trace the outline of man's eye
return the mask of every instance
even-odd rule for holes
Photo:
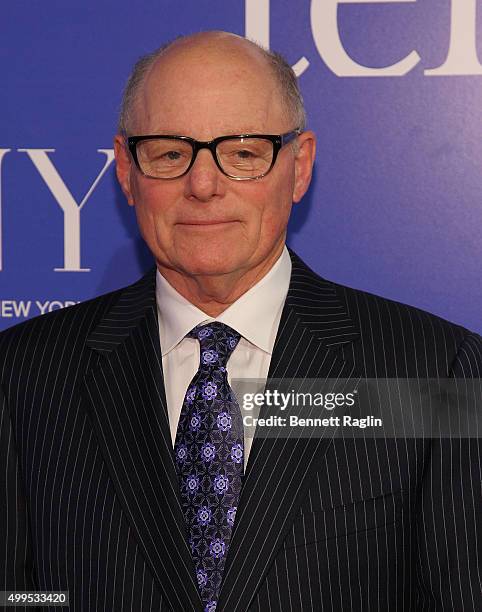
[[[251,151],[245,149],[243,150],[239,150],[236,152],[236,156],[242,159],[249,159],[255,157],[254,153]]]
[[[173,161],[180,159],[181,155],[178,151],[168,151],[162,155],[162,157],[168,160]]]

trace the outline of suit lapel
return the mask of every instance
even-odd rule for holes
[[[87,345],[101,354],[97,364],[85,377],[85,396],[103,454],[118,496],[140,548],[168,604],[173,609],[191,610],[203,609],[196,585],[190,551],[187,546],[183,515],[181,511],[177,478],[173,457],[163,379],[155,296],[155,269],[137,283],[122,292],[120,299],[88,338]]]
[[[315,472],[322,464],[323,456],[330,444],[334,432],[332,427],[323,437],[270,439],[254,436],[233,535],[229,550],[219,604],[221,610],[243,611],[248,608],[278,551]],[[339,347],[357,339],[359,334],[334,286],[315,275],[295,254],[290,252],[293,266],[290,286],[281,319],[270,365],[268,379],[314,378],[322,380],[329,378],[358,378],[352,365],[340,358]],[[261,408],[260,417],[269,415],[269,408],[265,406]]]

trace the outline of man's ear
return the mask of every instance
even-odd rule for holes
[[[293,202],[299,202],[308,189],[311,181],[312,174],[312,170],[316,152],[316,137],[313,131],[308,130],[301,133],[297,139],[297,150],[295,154],[295,182],[293,196]]]
[[[116,135],[114,139],[114,149],[116,164],[116,174],[120,185],[129,205],[134,206],[134,201],[131,189],[130,180],[132,165],[131,157],[124,139],[121,135]]]

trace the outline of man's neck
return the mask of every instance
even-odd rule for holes
[[[218,316],[265,276],[269,272],[280,256],[284,245],[282,245],[281,250],[275,252],[268,258],[253,268],[220,275],[198,275],[188,276],[173,269],[157,264],[160,274],[168,281],[170,285],[192,304],[209,316],[214,318]]]

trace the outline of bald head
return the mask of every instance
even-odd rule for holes
[[[255,43],[245,38],[232,33],[220,31],[208,31],[186,36],[179,37],[163,46],[154,54],[159,62],[176,56],[195,57],[214,61],[222,56],[226,60],[243,58],[248,62],[252,62],[253,68],[267,69],[266,53],[264,49]]]
[[[162,88],[164,78],[170,81],[169,77],[174,72],[181,77],[185,76],[184,86],[188,89],[193,79],[203,79],[205,87],[209,88],[211,75],[226,74],[240,81],[246,81],[247,86],[253,86],[253,75],[258,75],[261,86],[272,90],[292,126],[304,128],[306,120],[304,108],[296,77],[288,63],[279,54],[266,50],[255,43],[235,34],[218,31],[212,31],[181,37],[140,58],[134,67],[124,92],[119,121],[119,132],[125,135],[132,134],[140,129],[141,111],[143,99],[154,89]]]

